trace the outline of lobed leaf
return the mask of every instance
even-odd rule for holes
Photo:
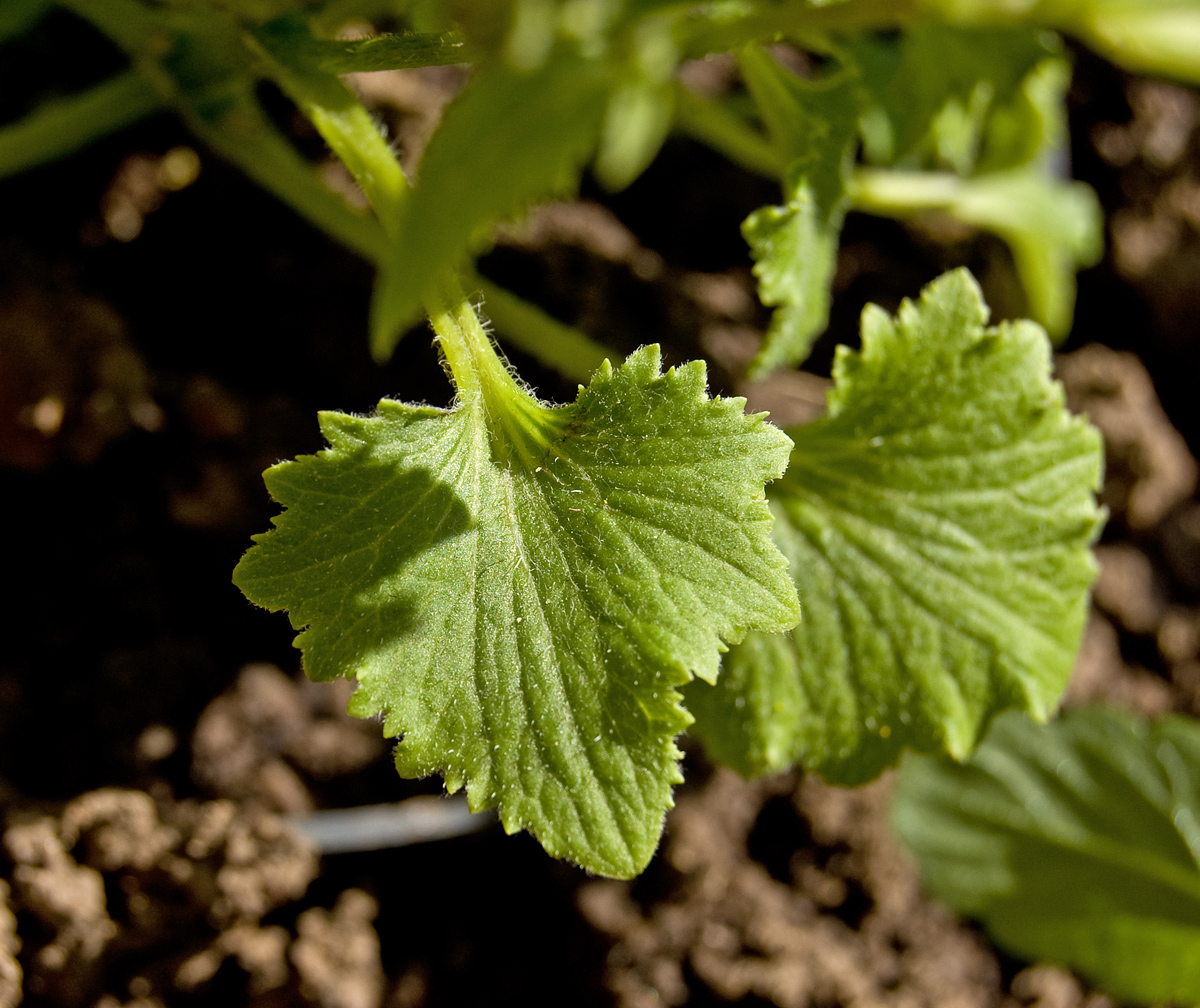
[[[1101,438],[1086,422],[1067,413],[1060,386],[1049,379],[1049,345],[1039,327],[1026,321],[986,328],[987,310],[971,274],[959,269],[930,284],[917,304],[905,302],[894,319],[872,305],[863,313],[861,354],[839,347],[827,417],[789,432],[796,443],[786,477],[771,488],[775,540],[790,563],[805,617],[786,639],[754,635],[730,653],[718,686],[692,685],[685,694],[699,733],[719,757],[747,775],[780,769],[797,761],[837,783],[861,784],[895,761],[904,747],[965,757],[994,713],[1013,706],[1044,719],[1052,712],[1069,674],[1080,637],[1094,565],[1089,549],[1101,520],[1093,495],[1101,470]]]
[[[373,418],[321,414],[330,449],[268,470],[268,489],[286,509],[239,563],[234,580],[253,602],[288,611],[310,677],[353,676],[360,682],[351,709],[361,717],[384,713],[386,734],[400,737],[395,760],[403,777],[442,772],[451,791],[466,785],[473,810],[498,806],[506,830],[530,829],[548,851],[606,875],[630,877],[653,855],[679,774],[674,736],[690,723],[676,688],[694,675],[716,679],[721,648],[754,629],[787,630],[799,616],[785,561],[772,543],[763,483],[782,474],[790,444],[784,433],[743,411],[744,400],[708,398],[702,362],[661,373],[657,347],[648,347],[614,371],[606,361],[572,406],[547,408],[516,388],[445,411],[384,400]]]
[[[998,942],[1019,956],[1065,963],[1125,1002],[1194,1004],[1200,1001],[1200,725],[1188,718],[1170,717],[1150,724],[1126,712],[1094,707],[1075,710],[1043,728],[1014,712],[999,717],[970,761],[963,765],[926,757],[913,757],[903,766],[894,800],[893,819],[899,834],[919,859],[927,886],[959,911],[981,919]]]

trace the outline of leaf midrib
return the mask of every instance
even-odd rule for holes
[[[1132,873],[1163,883],[1195,901],[1200,913],[1200,865],[1195,872],[1183,868],[1158,853],[1133,847],[1123,842],[1110,839],[1087,828],[1087,840],[1075,843],[1067,836],[1039,830],[1035,833],[1018,829],[1002,819],[976,811],[972,814],[998,830],[1018,838],[1033,835],[1046,842],[1085,857],[1124,869]]]

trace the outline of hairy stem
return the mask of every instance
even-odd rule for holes
[[[488,396],[495,398],[497,391],[527,395],[518,385],[499,357],[474,308],[463,292],[456,278],[443,277],[436,293],[428,299],[427,308],[439,345],[461,400],[467,403],[483,402]]]
[[[348,168],[368,198],[386,232],[392,231],[396,225],[408,190],[408,183],[397,160],[367,110],[334,74],[310,66],[309,47],[317,43],[299,19],[288,19],[258,31],[248,39],[257,47],[271,76],[300,107],[332,149]]]
[[[537,307],[483,278],[477,276],[470,279],[470,285],[483,293],[485,313],[507,341],[567,378],[582,383],[587,382],[606,358],[618,364],[618,356],[580,331],[553,318]]]
[[[474,307],[465,297],[455,278],[443,278],[436,296],[430,297],[427,307],[438,342],[458,393],[460,406],[481,411],[484,415],[494,458],[503,465],[517,460],[531,470],[544,456],[547,448],[561,431],[562,421],[558,411],[542,404],[515,377],[507,365],[501,360]]]

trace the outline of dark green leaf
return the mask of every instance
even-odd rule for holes
[[[21,35],[41,19],[52,7],[51,0],[7,0],[0,8],[0,43]]]
[[[1074,711],[1041,728],[1015,712],[999,717],[974,756],[964,765],[915,756],[903,765],[892,814],[900,835],[919,858],[927,886],[961,912],[981,919],[999,943],[1020,956],[1063,963],[1082,972],[1103,989],[1129,1003],[1200,1003],[1200,726],[1190,718],[1173,717],[1149,724],[1128,713],[1096,707]]]
[[[314,62],[314,68],[330,73],[368,72],[467,62],[472,56],[463,39],[457,33],[415,34],[387,34],[364,39],[347,41],[319,40],[305,54]]]
[[[10,175],[69,154],[101,136],[132,124],[161,107],[162,101],[138,71],[129,70],[78,95],[46,102],[21,120],[0,128],[0,178]]]

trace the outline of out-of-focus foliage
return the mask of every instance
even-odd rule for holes
[[[915,756],[903,765],[892,814],[898,831],[920,860],[925,881],[937,895],[962,912],[981,919],[998,942],[1019,955],[1069,964],[1124,1001],[1141,1004],[1194,1004],[1200,1001],[1200,728],[1193,719],[1174,716],[1149,724],[1128,713],[1098,707],[1075,710],[1049,726],[1039,727],[1015,711],[999,717],[974,755],[966,764]]]

